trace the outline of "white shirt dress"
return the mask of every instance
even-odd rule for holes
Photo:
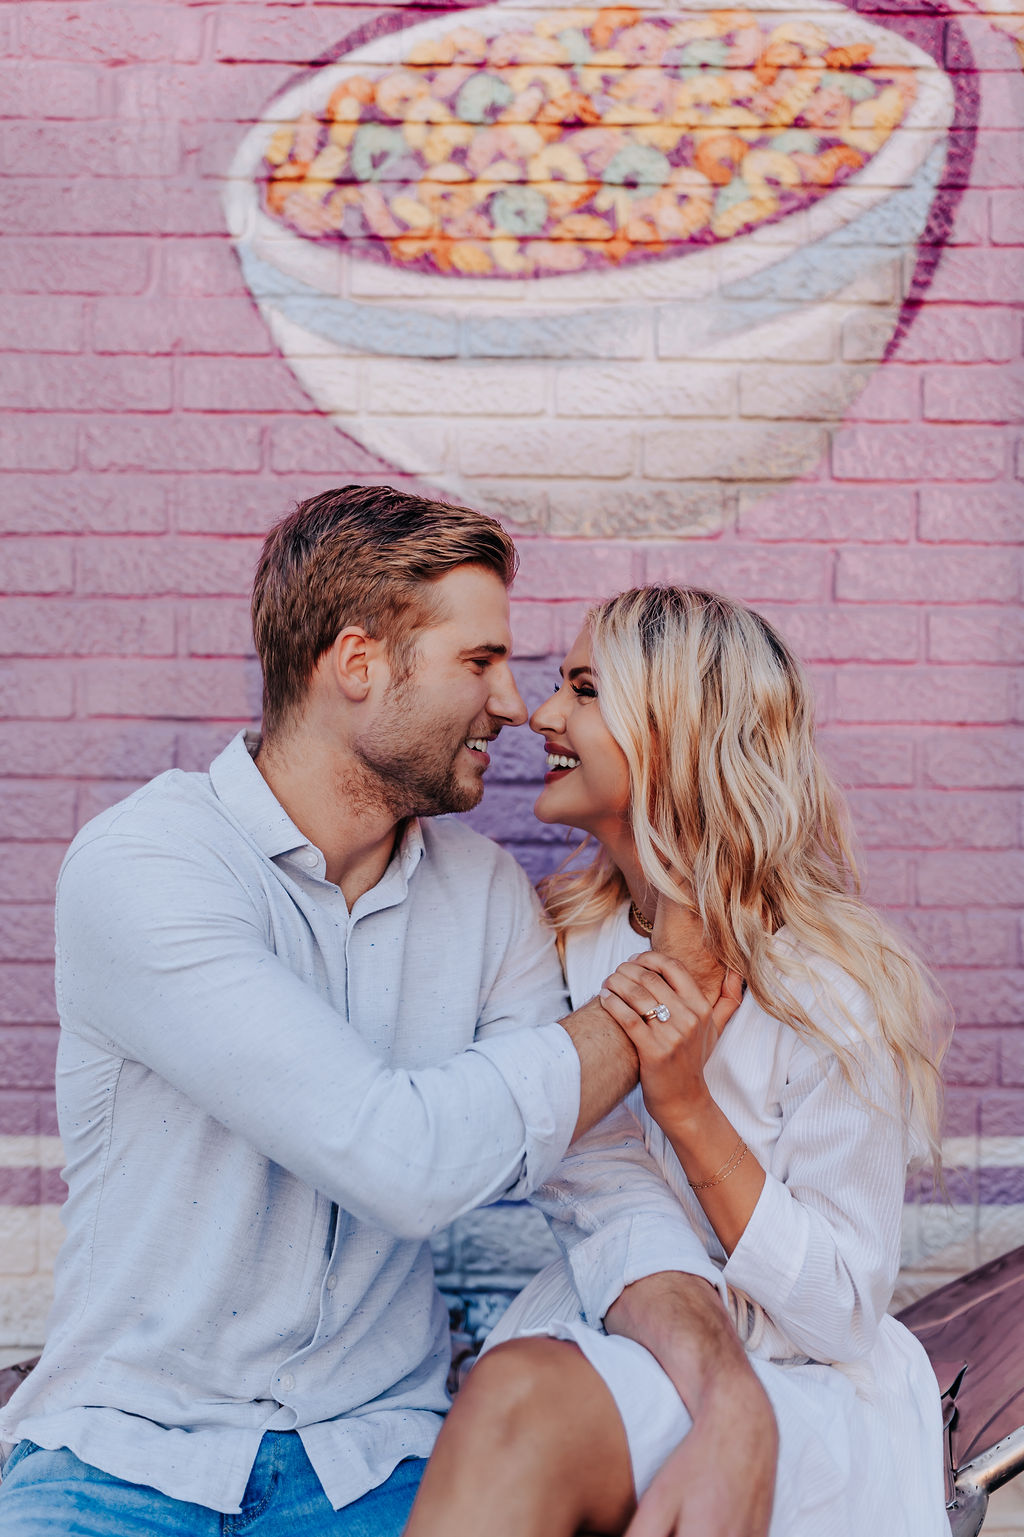
[[[609,1235],[581,1229],[578,1195],[592,1178],[609,1187],[619,1158],[623,1207],[615,1244],[623,1283],[666,1268],[701,1273],[718,1285],[778,1419],[780,1447],[771,1537],[950,1537],[944,1501],[939,1389],[922,1346],[887,1312],[899,1264],[902,1205],[909,1150],[894,1077],[885,1060],[862,1048],[866,1093],[856,1094],[842,1076],[835,1053],[766,1014],[748,992],[708,1059],[706,1078],[713,1097],[766,1170],[765,1185],[745,1232],[730,1257],[725,1255],[666,1137],[644,1108],[640,1089],[576,1146],[539,1198],[566,1253],[519,1294],[486,1346],[520,1335],[544,1333],[574,1341],[608,1385],[625,1425],[638,1495],[691,1426],[690,1417],[659,1363],[637,1343],[605,1334],[600,1321],[614,1297],[596,1291],[586,1250],[610,1245]],[[625,906],[597,925],[570,933],[565,964],[574,1008],[593,996],[618,963],[647,946],[631,931]],[[845,1006],[868,1037],[878,1032],[863,994],[847,975],[816,960],[815,971],[839,987]],[[809,1013],[831,1031],[815,988],[789,984]],[[857,1037],[851,1030],[844,1041],[857,1050]]]

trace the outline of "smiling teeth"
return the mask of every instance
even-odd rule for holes
[[[547,766],[548,770],[564,769],[572,769],[579,765],[580,760],[573,756],[562,755],[551,753],[547,753]]]
[[[488,743],[484,737],[479,739],[467,739],[466,744],[470,749],[482,752],[486,752]]]

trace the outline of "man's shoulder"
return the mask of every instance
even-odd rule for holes
[[[65,855],[64,868],[72,861],[88,860],[117,845],[130,842],[140,847],[167,848],[197,847],[231,835],[208,774],[171,768],[88,821],[77,834]]]
[[[491,838],[477,831],[455,816],[423,818],[420,823],[426,856],[436,868],[455,871],[471,869],[478,875],[488,870],[493,876],[517,885],[530,884],[527,875],[512,854]]]
[[[481,884],[486,885],[487,901],[501,895],[525,895],[528,901],[534,901],[535,893],[526,872],[516,857],[484,833],[479,833],[456,816],[433,816],[421,819],[420,826],[423,837],[424,855],[438,873],[457,879],[471,871],[475,890],[480,890]]]

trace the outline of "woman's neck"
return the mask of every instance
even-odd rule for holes
[[[631,838],[627,837],[620,841],[602,843],[606,855],[620,872],[627,886],[631,902],[647,923],[653,923],[657,902],[657,892],[648,881],[643,873]]]

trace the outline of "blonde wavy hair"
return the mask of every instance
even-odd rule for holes
[[[860,884],[844,801],[816,752],[812,692],[800,665],[778,633],[752,609],[715,593],[671,586],[651,586],[625,592],[591,609],[588,622],[602,718],[627,759],[630,782],[630,822],[641,869],[653,889],[698,910],[709,950],[725,966],[739,972],[762,1009],[835,1052],[850,1083],[861,1076],[849,1033],[868,1043],[833,985],[802,958],[810,953],[831,962],[863,988],[904,1086],[906,1122],[925,1140],[938,1166],[941,1083],[938,1067],[948,1036],[947,1013],[922,964],[859,896]],[[587,868],[557,872],[543,886],[549,917],[559,930],[599,920],[629,895],[623,877],[602,849]],[[813,1020],[783,979],[825,989],[825,1010],[840,1039]]]

